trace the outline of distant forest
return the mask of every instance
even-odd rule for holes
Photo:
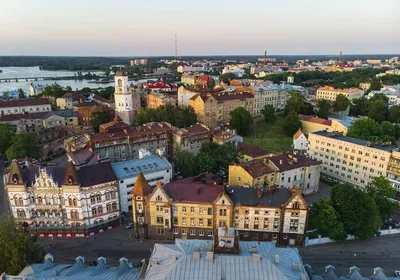
[[[39,66],[47,70],[69,70],[74,71],[81,70],[85,71],[92,70],[102,70],[113,65],[125,65],[129,64],[130,59],[138,58],[140,57],[79,57],[57,56],[0,56],[0,67],[15,66],[25,67],[32,66]],[[205,59],[214,60],[220,60],[222,61],[229,60],[255,62],[258,58],[263,56],[263,54],[250,56],[246,55],[228,56],[183,56],[178,58],[187,61],[192,61]],[[276,56],[267,56],[275,58],[279,62],[284,60],[290,63],[300,59],[304,59],[308,58],[312,61],[335,59],[338,59],[338,55],[278,55]],[[344,60],[367,59],[383,59],[392,57],[396,55],[386,54],[388,55],[343,55]],[[174,57],[147,57],[151,63],[163,59],[174,59]]]

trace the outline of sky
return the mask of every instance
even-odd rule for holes
[[[400,53],[400,0],[229,0],[113,0],[0,0],[0,55],[54,55],[77,56],[173,56],[175,52],[175,33],[178,41],[178,55],[263,55],[265,49],[272,55],[336,54],[342,50],[344,54],[387,54]]]

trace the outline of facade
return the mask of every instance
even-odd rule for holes
[[[396,151],[393,151],[390,158],[387,171],[387,178],[391,183],[392,187],[396,189],[399,194],[400,192],[400,152]]]
[[[145,180],[150,187],[155,187],[157,181],[161,182],[162,185],[170,182],[172,178],[172,165],[163,157],[151,154],[147,151],[144,151],[141,158],[112,164],[112,166],[118,180],[118,186],[120,205],[120,213],[132,211],[132,190],[134,185],[140,181],[143,185]]]
[[[228,128],[222,127],[217,127],[213,132],[212,137],[212,141],[219,144],[219,145],[226,144],[234,144],[236,147],[240,141],[241,144],[243,141],[243,137],[239,135],[236,134],[236,130]]]
[[[229,186],[239,187],[241,186],[250,187],[265,188],[276,187],[278,179],[278,169],[273,166],[269,165],[267,159],[257,159],[245,162],[236,165],[229,166],[229,171],[228,182]]]
[[[189,85],[194,85],[196,84],[196,80],[197,76],[195,75],[186,74],[182,74],[181,79],[181,83],[183,83]]]
[[[84,100],[83,96],[80,93],[76,92],[68,92],[61,97],[56,99],[56,106],[60,108],[61,110],[72,109],[73,109],[74,106],[85,101]]]
[[[308,212],[308,207],[299,191],[282,189],[271,191],[241,187],[231,187],[225,188],[217,177],[211,174],[202,174],[198,176],[171,182],[162,186],[159,182],[151,193],[148,187],[135,186],[132,193],[133,208],[137,210],[133,215],[134,223],[140,225],[138,232],[139,237],[152,239],[169,240],[178,238],[197,239],[212,239],[220,228],[233,228],[239,232],[241,240],[273,241],[281,245],[294,245],[301,246],[304,241]]]
[[[142,148],[151,152],[151,153],[171,158],[173,148],[171,139],[172,129],[170,124],[162,122],[163,123],[148,123],[134,128],[118,130],[90,135],[90,141],[89,145],[98,156],[102,159],[108,158],[113,162],[135,159],[139,158],[139,150]]]
[[[14,115],[28,113],[47,112],[51,112],[51,106],[48,100],[44,98],[28,98],[24,99],[21,99],[4,101],[0,101],[0,115]]]
[[[293,138],[293,149],[303,154],[304,154],[307,152],[308,148],[308,142],[307,138],[300,128],[294,135]]]
[[[93,101],[89,101],[91,102],[85,102],[78,104],[74,106],[74,111],[76,111],[78,115],[78,121],[79,125],[87,126],[91,126],[91,121],[92,113],[97,112],[107,112],[108,117],[109,121],[113,119],[116,113],[113,109],[103,105],[99,105],[95,102]]]
[[[188,107],[190,102],[190,99],[199,93],[192,91],[188,89],[183,86],[180,86],[178,89],[178,98],[177,103],[179,107]]]
[[[388,99],[388,105],[399,105],[400,103],[400,91],[382,90],[378,91],[373,91],[369,92],[367,98],[368,96],[368,100],[377,94],[381,94],[385,95]]]
[[[335,131],[343,133],[345,135],[347,134],[349,127],[341,122],[340,120],[334,118],[330,118],[327,120],[325,119],[312,116],[304,115],[299,115],[300,120],[302,124],[302,129],[305,134],[309,134],[313,132],[318,131],[325,130],[331,132]],[[352,123],[351,119],[349,121]]]
[[[312,158],[321,161],[323,165],[321,172],[321,177],[325,178],[332,181],[340,183],[348,183],[356,186],[363,187],[370,183],[374,177],[382,176],[387,177],[388,167],[392,152],[397,152],[398,148],[394,146],[378,144],[367,141],[345,136],[339,133],[322,131],[310,133],[308,138],[309,144],[308,155]]]
[[[242,142],[238,142],[236,146],[236,147],[239,152],[241,156],[239,160],[241,162],[245,162],[250,161],[256,159],[260,159],[268,156],[270,154],[257,146],[253,146]]]
[[[205,126],[201,124],[197,123],[197,124],[185,128],[181,128],[173,127],[173,137],[174,145],[184,151],[190,152],[196,156],[200,151],[202,143],[210,142],[211,141],[209,129]]]
[[[254,116],[258,116],[262,115],[261,110],[267,105],[271,105],[277,110],[283,110],[285,107],[288,100],[290,96],[287,90],[283,89],[281,86],[274,85],[269,86],[261,86],[252,88],[254,92]]]
[[[116,115],[124,122],[129,125],[132,126],[134,122],[134,114],[132,102],[132,96],[129,89],[128,77],[126,73],[120,72],[115,73],[115,91],[114,95]]]
[[[32,166],[27,162],[23,167],[15,160],[11,163],[10,171],[6,176],[6,187],[11,213],[18,222],[29,224],[29,230],[35,233],[66,233],[70,232],[81,233],[87,232],[91,228],[103,224],[117,224],[119,219],[119,209],[117,180],[109,162],[83,167],[77,170],[71,161],[64,167],[44,167]]]
[[[65,126],[70,127],[74,127],[79,125],[78,118],[78,114],[74,111],[71,109],[64,110],[54,111],[53,110],[53,114],[61,117],[64,118],[64,122]]]
[[[317,89],[317,92],[316,97],[318,100],[323,99],[333,101],[335,101],[337,96],[340,94],[344,95],[346,97],[350,100],[352,100],[360,98],[364,95],[364,91],[363,90],[358,88],[340,89],[336,89],[333,87],[329,86],[325,86]]]
[[[170,105],[175,107],[177,103],[177,94],[170,94],[158,92],[150,92],[147,96],[147,108],[155,109],[161,106]]]

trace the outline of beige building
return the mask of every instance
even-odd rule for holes
[[[321,131],[310,133],[308,138],[309,142],[309,146],[308,155],[312,158],[320,161],[324,164],[321,173],[321,177],[339,183],[348,183],[357,186],[363,187],[370,183],[374,177],[382,176],[387,177],[389,164],[391,157],[393,151],[398,151],[398,147],[387,145],[376,144],[371,142],[345,136],[340,133]]]
[[[195,75],[186,74],[182,74],[181,79],[181,83],[182,83],[190,85],[195,85],[196,83],[197,76]]]
[[[346,97],[350,100],[357,99],[363,96],[364,95],[364,91],[363,90],[358,88],[340,89],[336,89],[333,87],[329,86],[325,86],[317,89],[316,97],[318,100],[323,99],[333,101],[335,101],[337,96],[340,94],[344,95]]]
[[[148,93],[147,98],[147,108],[155,109],[161,106],[169,105],[176,106],[177,104],[177,94],[166,93],[160,92],[154,92],[152,91]]]
[[[206,143],[211,141],[210,133],[209,129],[205,126],[201,124],[197,123],[197,124],[181,129],[173,126],[173,137],[174,145],[180,149],[191,153],[197,155],[200,151],[202,143]]]
[[[51,106],[48,100],[44,98],[28,98],[24,99],[21,99],[5,101],[0,101],[0,115],[14,115],[28,113],[47,112],[51,112]]]
[[[85,101],[84,100],[83,96],[80,93],[76,92],[68,92],[61,97],[56,99],[56,106],[60,108],[62,110],[69,109],[73,109],[74,106]]]
[[[312,116],[304,115],[299,115],[300,120],[302,124],[302,131],[307,135],[310,133],[317,131],[325,130],[331,132],[335,131],[340,132],[341,132],[345,135],[346,135],[348,131],[348,127],[343,124],[338,120],[333,118],[331,118],[327,120],[325,119]]]
[[[396,189],[399,194],[400,192],[400,152],[396,151],[393,151],[390,158],[388,166],[387,174],[387,178],[391,183],[392,187]]]

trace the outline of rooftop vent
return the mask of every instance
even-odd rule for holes
[[[194,251],[192,257],[193,260],[199,260],[200,258],[200,252],[198,251]]]
[[[212,261],[213,259],[213,252],[207,252],[206,255],[206,260]]]
[[[275,255],[275,264],[279,264],[280,262],[280,256],[279,255]]]
[[[252,256],[252,260],[256,262],[260,262],[261,257],[260,254],[258,254],[254,253]]]
[[[299,263],[293,263],[292,266],[293,269],[297,271],[300,270],[301,266]]]
[[[151,262],[151,265],[155,266],[159,264],[158,261],[158,259],[151,259],[150,264]]]

